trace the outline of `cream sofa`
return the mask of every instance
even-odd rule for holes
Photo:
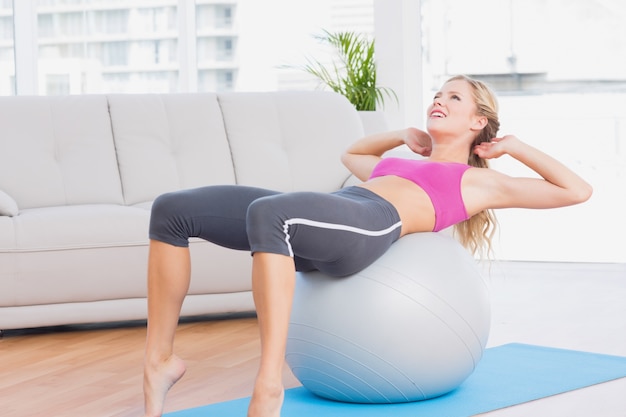
[[[342,150],[364,133],[358,113],[341,95],[328,92],[265,92],[257,93],[138,95],[94,95],[55,97],[0,97],[0,330],[54,325],[142,319],[146,317],[146,269],[148,246],[147,230],[152,200],[163,192],[212,184],[243,184],[285,191],[298,190],[333,191],[343,186],[350,175],[338,160]],[[192,285],[182,311],[183,316],[219,313],[253,311],[249,273],[251,258],[249,253],[224,249],[200,240],[192,240]]]

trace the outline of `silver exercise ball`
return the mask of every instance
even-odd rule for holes
[[[441,233],[417,233],[402,237],[376,262],[359,273],[343,278],[333,278],[317,272],[298,273],[295,296],[290,322],[286,360],[292,371],[305,388],[319,396],[338,401],[358,403],[396,403],[422,400],[442,395],[456,388],[472,373],[483,354],[490,328],[490,313],[488,291],[474,259],[454,238]]]

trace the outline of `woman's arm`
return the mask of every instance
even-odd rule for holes
[[[344,153],[341,158],[344,165],[360,180],[365,181],[369,178],[375,166],[380,160],[382,156],[385,152],[401,145],[405,144],[414,152],[424,156],[429,156],[431,148],[431,141],[430,137],[427,133],[415,128],[409,128],[405,129],[379,133],[367,136],[352,144]]]
[[[540,175],[543,179],[533,178],[515,178],[502,175],[497,177],[496,186],[498,193],[494,195],[496,207],[553,208],[566,206],[581,203],[589,199],[592,193],[592,187],[583,179],[556,159],[510,135],[500,138],[494,138],[491,143],[485,142],[475,147],[474,152],[482,158],[492,159],[507,154],[519,161]]]

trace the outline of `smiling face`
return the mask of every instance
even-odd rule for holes
[[[427,128],[430,135],[434,138],[442,138],[448,136],[473,138],[486,125],[486,117],[477,114],[477,109],[472,88],[470,84],[464,80],[457,79],[446,82],[441,89],[435,96],[432,103],[428,108],[427,113]]]

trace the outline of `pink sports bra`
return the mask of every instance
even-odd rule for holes
[[[393,175],[410,180],[422,188],[429,197],[433,205],[435,213],[435,224],[432,231],[439,231],[469,218],[461,195],[461,181],[463,174],[471,167],[465,164],[450,162],[436,162],[425,160],[415,160],[399,158],[384,158],[376,165],[369,179],[389,175]]]

